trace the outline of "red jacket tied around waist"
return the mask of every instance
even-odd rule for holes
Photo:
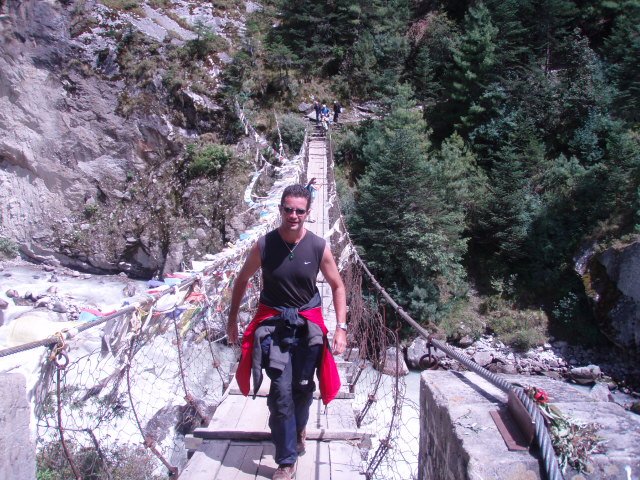
[[[318,371],[320,395],[325,406],[336,397],[341,385],[339,375],[333,356],[329,350],[326,336],[328,332],[322,314],[322,307],[317,307],[311,309],[299,311],[300,316],[320,327],[324,336],[324,342]],[[242,340],[241,357],[236,374],[236,379],[242,395],[248,396],[250,389],[250,382],[252,363],[252,353],[255,331],[261,322],[278,315],[279,311],[261,303],[253,319],[245,331]]]

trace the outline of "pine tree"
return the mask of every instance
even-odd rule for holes
[[[458,43],[459,33],[456,25],[443,13],[433,12],[415,22],[410,29],[410,35],[414,42],[414,50],[409,61],[409,77],[414,87],[416,96],[422,104],[430,104],[442,99],[443,94],[445,73],[452,62],[452,52]]]
[[[454,133],[443,142],[438,154],[429,159],[429,172],[433,182],[439,185],[440,195],[445,204],[454,207],[465,215],[467,228],[477,220],[477,215],[481,204],[486,201],[486,197],[488,193],[488,179],[483,170],[477,166],[475,154],[459,135]]]
[[[461,235],[464,224],[462,212],[449,207],[440,196],[441,187],[430,173],[427,160],[429,144],[426,134],[426,126],[419,112],[404,100],[395,104],[389,116],[374,126],[365,137],[363,153],[369,160],[369,165],[359,183],[359,195],[355,213],[350,222],[350,230],[357,244],[363,248],[366,261],[374,270],[382,282],[407,303],[409,309],[418,315],[433,314],[443,305],[441,300],[453,292],[458,293],[464,284],[464,273],[460,262],[466,247]]]
[[[547,74],[563,66],[565,57],[559,53],[563,48],[563,44],[572,31],[578,11],[574,2],[570,0],[531,0],[526,3],[522,13],[524,21],[530,35],[528,39],[539,63]]]
[[[464,32],[461,36],[458,46],[453,48],[452,53],[453,63],[448,88],[450,100],[436,107],[429,115],[430,124],[435,128],[437,138],[444,138],[455,130],[466,137],[469,132],[479,121],[486,108],[480,101],[483,92],[495,77],[497,27],[493,25],[489,11],[483,3],[479,2],[476,6],[470,8],[465,18],[464,25]]]
[[[508,265],[527,257],[527,253],[523,248],[530,236],[533,224],[540,210],[541,204],[534,182],[534,177],[545,163],[544,147],[531,131],[530,127],[524,124],[504,147],[496,154],[496,159],[491,174],[491,195],[485,212],[480,222],[481,227],[489,233],[489,244],[493,245],[501,261]]]
[[[617,89],[615,100],[615,105],[622,118],[635,124],[640,123],[640,60],[640,2],[636,0],[625,2],[624,8],[615,20],[611,36],[605,40],[604,55],[610,64],[609,75]]]

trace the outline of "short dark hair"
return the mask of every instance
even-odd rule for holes
[[[307,209],[311,208],[311,200],[312,202],[311,192],[301,184],[293,184],[295,185],[290,185],[285,188],[282,194],[281,201],[281,205],[284,205],[285,198],[289,197],[304,198],[307,200]]]

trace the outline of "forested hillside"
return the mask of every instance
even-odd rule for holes
[[[637,234],[640,157],[638,126],[640,111],[640,1],[500,0],[473,1],[337,0],[330,2],[295,2],[275,0],[253,26],[253,40],[236,58],[233,84],[249,105],[294,104],[306,93],[348,102],[375,101],[382,118],[345,129],[337,136],[337,161],[345,179],[342,192],[353,238],[378,277],[420,318],[442,321],[464,308],[469,287],[491,297],[486,308],[544,309],[556,327],[584,327],[590,315],[581,279],[574,271],[575,260],[585,249]],[[262,88],[254,89],[257,75],[267,75]]]

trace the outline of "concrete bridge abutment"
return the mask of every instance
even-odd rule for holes
[[[473,372],[427,371],[421,374],[420,397],[420,423],[419,480],[532,480],[545,478],[545,472],[535,446],[528,450],[510,451],[489,412],[504,409],[507,401],[506,394]],[[504,376],[509,382],[541,388],[549,394],[550,402],[573,421],[581,424],[598,423],[597,435],[602,439],[602,452],[592,454],[589,471],[580,473],[569,468],[564,474],[566,480],[640,479],[640,417],[625,410],[615,403],[600,401],[572,385],[545,377]]]
[[[36,467],[35,446],[30,437],[30,405],[27,399],[26,390],[26,382],[23,375],[14,373],[0,374],[0,478],[15,480],[32,480],[36,478]]]

